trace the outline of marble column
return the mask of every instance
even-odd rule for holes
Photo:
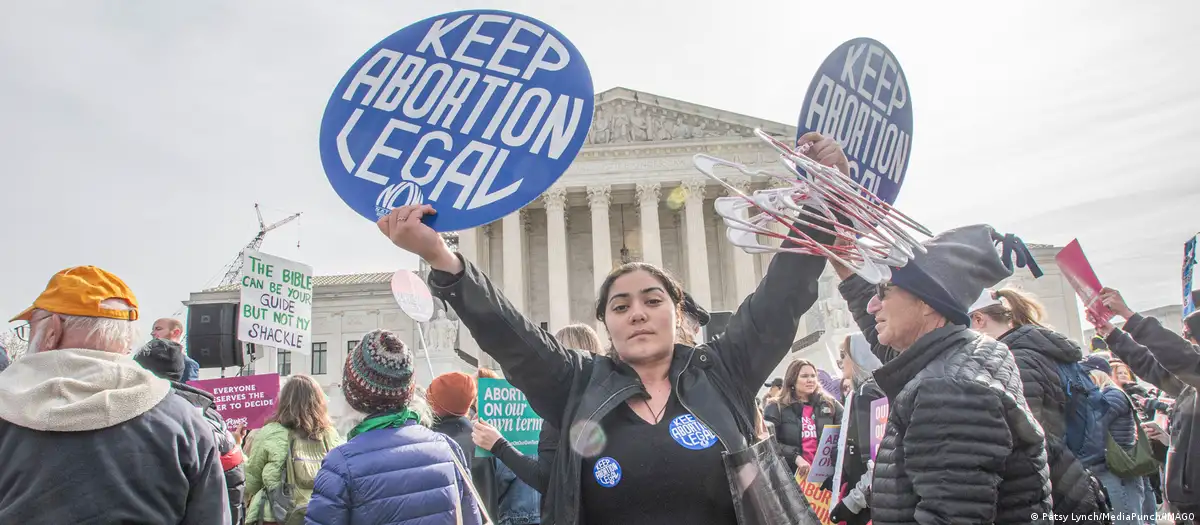
[[[681,181],[686,196],[684,200],[686,229],[688,278],[685,289],[701,307],[708,309],[713,307],[710,290],[709,265],[703,216],[706,179],[692,178]]]
[[[758,282],[756,275],[754,256],[739,247],[731,245],[732,251],[735,291],[734,301],[727,303],[731,305],[730,309],[736,310],[743,300],[756,289]],[[729,184],[744,194],[748,194],[751,181],[749,177],[739,176],[726,179]],[[727,192],[731,195],[736,195],[732,192]]]
[[[594,287],[597,291],[613,265],[612,250],[612,243],[609,219],[609,213],[611,202],[611,191],[608,185],[594,185],[587,188],[589,206],[591,213],[593,260]]]
[[[644,261],[659,267],[663,267],[662,246],[660,236],[659,213],[660,183],[638,183],[635,188],[640,208],[640,216],[642,247],[642,257]]]
[[[503,293],[518,311],[526,313],[524,275],[525,271],[524,242],[524,230],[522,226],[522,214],[518,211],[505,216],[502,220],[503,256]]]
[[[469,229],[456,232],[458,239],[458,252],[462,255],[464,259],[478,265],[479,263],[479,248],[477,230],[476,228]]]
[[[567,194],[565,187],[552,187],[543,194],[543,199],[547,216],[548,266],[549,328],[552,333],[569,324],[571,320],[570,313],[567,248],[566,219],[565,215]]]
[[[609,219],[609,210],[611,203],[611,188],[607,185],[594,185],[587,187],[588,202],[591,213],[594,290],[598,291],[601,285],[613,266],[612,247]],[[597,331],[603,341],[607,336],[607,331],[603,322],[597,321]]]

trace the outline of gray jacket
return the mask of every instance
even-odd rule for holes
[[[0,457],[4,458],[4,468],[0,469],[0,524],[105,524],[109,523],[227,525],[230,521],[225,482],[214,433],[202,414],[182,397],[171,394],[171,383],[148,372],[127,356],[91,350],[62,349],[29,354],[11,365],[0,377]]]

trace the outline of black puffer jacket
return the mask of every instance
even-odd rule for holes
[[[1000,339],[1011,351],[1019,368],[1025,398],[1034,417],[1041,425],[1046,436],[1050,476],[1055,514],[1064,517],[1055,523],[1092,523],[1071,518],[1099,514],[1103,495],[1099,483],[1064,444],[1066,397],[1058,372],[1058,365],[1077,362],[1084,356],[1079,345],[1062,334],[1034,325],[1024,325],[1008,331]]]
[[[1050,523],[1051,498],[1044,435],[1024,400],[1019,371],[1009,349],[1001,343],[958,325],[935,329],[875,372],[876,380],[891,402],[886,432],[877,452],[870,504],[873,522],[879,525],[898,523]]]
[[[840,425],[843,408],[841,403],[814,393],[809,402],[797,403],[783,407],[772,401],[764,410],[763,418],[775,426],[775,436],[785,463],[790,469],[795,467],[797,457],[802,455],[802,439],[803,431],[802,424],[803,406],[813,405],[813,415],[818,441],[825,425]]]

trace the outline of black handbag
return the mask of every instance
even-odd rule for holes
[[[809,504],[792,474],[784,465],[775,439],[771,437],[753,444],[741,451],[722,453],[737,518],[740,525],[775,525],[784,524],[807,525],[821,525],[820,520]]]
[[[752,403],[745,406],[732,401],[723,390],[718,389],[731,412],[740,431],[750,445],[744,450],[723,452],[723,460],[739,525],[822,525],[820,520],[801,491],[800,487],[793,475],[793,469],[786,465],[779,452],[778,444],[773,434],[761,441],[757,439],[755,422],[758,408]]]

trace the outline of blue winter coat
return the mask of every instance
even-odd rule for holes
[[[1096,415],[1096,430],[1088,432],[1081,460],[1088,469],[1105,466],[1107,435],[1111,434],[1115,442],[1127,450],[1131,449],[1136,440],[1135,416],[1127,396],[1121,388],[1111,387],[1102,390],[1099,394],[1102,400],[1099,411]]]
[[[373,430],[357,435],[345,444],[334,449],[327,455],[315,480],[313,496],[308,507],[306,521],[308,525],[392,524],[419,525],[451,525],[456,523],[455,515],[456,501],[462,508],[464,525],[477,525],[482,523],[479,509],[466,484],[471,482],[460,475],[452,459],[456,457],[465,465],[464,454],[454,441],[425,427],[413,423],[400,428]]]

